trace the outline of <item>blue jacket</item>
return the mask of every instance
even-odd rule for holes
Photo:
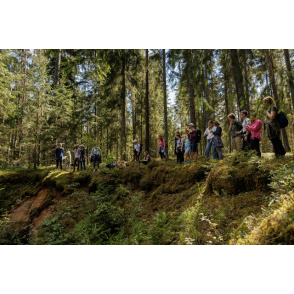
[[[63,158],[64,154],[64,148],[57,148],[56,151],[56,160],[61,159]]]

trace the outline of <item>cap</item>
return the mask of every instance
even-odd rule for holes
[[[193,123],[189,123],[189,126],[194,126],[194,124]]]
[[[133,142],[133,143],[138,141],[136,140],[136,138]]]

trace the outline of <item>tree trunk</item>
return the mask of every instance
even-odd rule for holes
[[[189,95],[190,114],[190,122],[193,123],[195,128],[196,128],[196,122],[195,109],[195,105],[193,89],[192,78],[192,57],[193,49],[188,49],[188,77]]]
[[[121,97],[122,101],[121,124],[121,158],[122,160],[126,160],[126,86],[125,67],[125,49],[122,49],[122,73],[121,71],[122,79],[122,88]]]
[[[150,113],[149,104],[149,72],[148,68],[149,64],[148,51],[148,49],[146,49],[146,85],[145,104],[145,121],[146,129],[145,146],[145,150],[147,150],[150,154],[149,145],[149,111]]]
[[[208,122],[210,115],[209,104],[208,81],[208,49],[205,49],[204,52],[204,65],[205,69],[204,72],[204,86],[205,84],[204,91],[204,97],[206,101],[207,104],[205,114],[205,124],[204,129],[208,123]]]
[[[273,69],[273,62],[270,55],[269,49],[266,49],[266,60],[267,62],[270,79],[271,86],[276,104],[276,105],[279,109],[279,101],[277,91]],[[290,146],[288,141],[288,137],[285,128],[282,128],[281,131],[282,136],[285,150],[287,151],[285,152],[289,152],[291,151]]]
[[[57,54],[55,63],[54,78],[54,87],[59,84],[60,69],[61,57],[61,49],[59,49],[58,56]]]
[[[227,62],[225,54],[223,56],[224,75],[224,95],[225,103],[226,117],[228,116],[230,112],[229,108],[228,93],[228,83],[229,79],[228,72],[229,72],[227,66]],[[229,133],[229,142],[230,150],[229,150],[231,153],[231,136]],[[227,126],[229,129],[230,123],[227,117]]]
[[[247,62],[246,49],[242,50],[241,51],[243,59],[244,70],[245,76],[245,97],[248,107],[248,109],[247,109],[250,114],[250,104],[249,97],[250,99],[249,90],[248,76],[247,67]]]
[[[242,110],[247,110],[249,109],[244,93],[243,82],[243,78],[241,69],[238,56],[238,52],[237,49],[230,49],[231,58],[234,76],[235,83],[237,96],[238,102],[240,108],[240,112]]]
[[[290,59],[289,55],[289,51],[288,49],[284,49],[285,63],[286,63],[288,79],[289,86],[292,100],[292,104],[294,108],[294,84],[292,72],[291,67]]]
[[[168,130],[167,113],[167,105],[166,88],[166,58],[165,49],[163,49],[163,75],[164,93],[164,125],[165,131],[164,135],[166,144],[168,144]],[[168,160],[168,154],[167,152],[166,157]]]

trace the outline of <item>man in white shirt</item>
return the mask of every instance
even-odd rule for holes
[[[217,153],[213,145],[212,139],[214,136],[214,132],[216,129],[215,125],[214,127],[213,124],[213,123],[210,119],[208,122],[208,128],[205,130],[204,135],[205,136],[207,136],[207,143],[206,147],[205,152],[206,155],[208,160],[210,160],[210,152],[212,146],[213,155],[213,159],[214,159],[218,158]]]
[[[242,150],[248,151],[249,149],[250,142],[251,136],[251,134],[248,130],[247,132],[246,126],[251,124],[251,120],[246,116],[248,116],[248,112],[246,110],[242,110],[240,113],[240,115],[242,122],[242,129],[239,131],[235,132],[235,134],[241,134],[242,136],[243,145],[242,146]]]
[[[79,156],[80,158],[79,154],[80,150],[79,147],[78,149],[79,145],[75,145],[74,154],[74,170],[73,170],[75,173],[75,168],[77,163],[77,169],[79,172]]]

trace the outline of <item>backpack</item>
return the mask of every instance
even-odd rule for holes
[[[283,111],[279,111],[281,112],[278,112],[277,117],[277,121],[278,121],[281,128],[284,128],[288,126],[288,120],[285,113]]]
[[[168,148],[168,144],[166,142],[165,146],[166,150]]]
[[[201,139],[201,130],[199,129],[198,128],[197,133],[196,142],[199,143]]]
[[[284,128],[288,126],[288,120],[285,113],[283,111],[279,111],[279,110],[277,107],[278,110],[276,118],[276,125],[278,121],[278,124],[279,122],[280,128]],[[271,114],[271,109],[269,111]]]

